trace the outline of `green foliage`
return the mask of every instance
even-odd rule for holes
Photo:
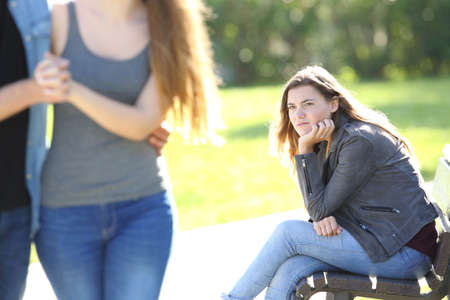
[[[441,0],[259,0],[206,0],[215,15],[208,21],[219,71],[226,83],[242,85],[253,83],[281,82],[291,76],[300,67],[309,64],[321,64],[335,74],[341,73],[343,69],[353,70],[354,78],[378,78],[399,79],[425,75],[450,74],[450,66],[450,1]]]

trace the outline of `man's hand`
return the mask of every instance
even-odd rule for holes
[[[155,147],[158,155],[161,155],[162,148],[165,146],[168,141],[169,136],[173,130],[168,122],[164,121],[159,128],[158,128],[151,133],[148,139],[149,144],[154,147]]]
[[[336,221],[336,219],[332,216],[330,216],[325,218],[320,221],[316,222],[313,223],[314,229],[319,236],[333,236],[337,235],[341,233],[343,229],[342,228]]]

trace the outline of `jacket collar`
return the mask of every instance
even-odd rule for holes
[[[338,110],[337,114],[337,120],[335,126],[335,130],[333,134],[333,136],[330,147],[330,153],[335,152],[338,142],[340,141],[344,131],[345,124],[349,122],[350,118],[347,114],[340,110]]]

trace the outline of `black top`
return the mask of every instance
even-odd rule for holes
[[[28,109],[0,122],[0,207],[0,211],[7,210],[24,206],[30,203],[29,195],[26,188],[25,175],[25,154],[29,113]],[[20,34],[12,17],[6,6],[6,0],[0,0],[0,88],[10,83],[26,78],[28,74],[24,47]]]

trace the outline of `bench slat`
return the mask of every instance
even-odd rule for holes
[[[387,294],[400,295],[413,296],[420,295],[420,286],[418,280],[404,280],[385,278],[381,277],[377,277],[377,283],[376,292],[378,293]]]
[[[313,292],[313,290],[307,282],[306,278],[303,278],[297,285],[296,292],[296,296],[300,298],[302,297],[305,299],[309,299]]]
[[[346,290],[363,291],[368,292],[372,292],[372,284],[368,276],[362,276],[349,273],[328,272],[327,279],[328,287],[333,288],[337,288]]]
[[[437,253],[433,263],[436,274],[441,275],[439,276],[444,276],[447,270],[449,262],[450,256],[450,233],[448,232],[442,232],[439,237],[439,241]]]
[[[315,289],[320,289],[326,287],[326,283],[325,276],[323,272],[319,273],[317,273],[313,274],[313,278],[314,286]]]
[[[436,275],[433,271],[431,271],[426,274],[425,278],[429,286],[432,290],[436,290],[440,288],[442,284],[442,282]]]

